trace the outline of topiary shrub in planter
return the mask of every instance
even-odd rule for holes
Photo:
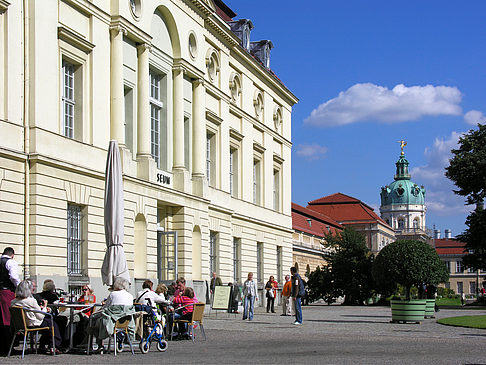
[[[410,317],[407,313],[407,304],[402,301],[391,301],[392,309],[392,322],[420,322],[423,320],[425,311],[425,298],[419,302],[411,299],[410,294],[412,287],[421,288],[425,285],[437,285],[448,280],[449,275],[445,263],[441,261],[434,248],[424,242],[416,240],[398,240],[383,248],[377,256],[373,264],[372,273],[379,292],[386,295],[391,295],[397,291],[398,285],[402,285],[405,289],[406,302],[410,303],[411,308]],[[394,305],[399,307],[395,314],[393,309]]]

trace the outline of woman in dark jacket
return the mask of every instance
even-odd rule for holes
[[[270,276],[269,280],[266,284],[265,286],[267,301],[267,313],[271,310],[272,313],[275,313],[274,307],[275,299],[277,293],[278,283],[275,281],[274,276]]]

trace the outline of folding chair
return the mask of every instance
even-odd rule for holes
[[[22,334],[23,332],[24,337],[22,351],[22,360],[24,357],[25,347],[28,334],[35,335],[35,351],[37,354],[37,336],[39,331],[51,330],[52,336],[53,354],[55,355],[56,351],[55,347],[54,332],[54,325],[53,318],[52,314],[46,312],[30,309],[25,308],[17,306],[9,307],[11,318],[11,325],[13,325],[15,332],[10,347],[9,351],[7,356],[10,357],[13,347],[15,340],[17,334]],[[41,326],[28,326],[26,321],[25,312],[29,312],[40,313],[49,316],[51,319],[51,326],[39,327]]]
[[[173,319],[171,339],[173,338],[173,333],[174,333],[173,329],[176,323],[186,323],[189,327],[189,333],[193,342],[195,341],[195,337],[194,328],[197,323],[200,327],[205,341],[206,337],[203,325],[203,318],[205,306],[205,303],[200,302],[193,304],[188,305],[175,309],[178,310],[190,306],[194,306],[193,309],[192,316],[190,320],[184,319]]]
[[[132,354],[134,355],[134,352],[131,340],[128,332],[128,328],[131,320],[132,320],[132,315],[128,315],[119,319],[115,324],[113,335],[114,341],[114,354],[116,357],[117,351],[119,352],[123,351],[123,342],[121,349],[118,350],[117,338],[117,334],[122,332],[122,334],[123,332],[128,339],[128,340]],[[111,342],[111,337],[110,335],[108,346],[108,352],[110,352]]]

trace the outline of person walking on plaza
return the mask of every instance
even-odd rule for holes
[[[275,313],[274,305],[277,292],[278,284],[276,280],[275,282],[274,276],[270,276],[269,280],[266,284],[265,286],[267,301],[267,313],[271,310],[272,313]]]
[[[249,271],[248,275],[248,279],[244,282],[243,287],[244,303],[244,307],[243,320],[249,319],[251,321],[253,320],[254,308],[254,304],[255,300],[258,300],[257,294],[257,287],[256,282],[253,281],[253,273]]]
[[[10,247],[6,247],[4,250],[0,260],[0,337],[3,341],[0,341],[0,355],[7,355],[11,340],[10,323],[10,314],[9,309],[11,301],[15,298],[15,290],[20,282],[18,271],[18,264],[14,259],[14,249]]]
[[[280,316],[290,316],[292,311],[292,307],[290,299],[291,291],[291,285],[290,276],[286,274],[285,279],[285,283],[282,290],[282,308],[283,312]]]
[[[302,279],[298,273],[296,267],[291,267],[290,270],[292,275],[291,294],[293,301],[295,313],[296,321],[293,323],[296,325],[301,325],[303,321],[302,314],[301,303],[301,299],[304,295],[305,291],[304,285]]]

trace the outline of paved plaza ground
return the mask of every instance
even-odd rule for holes
[[[158,353],[154,345],[149,353],[143,356],[137,347],[135,357],[127,349],[115,358],[113,354],[95,355],[90,356],[63,354],[56,357],[30,354],[26,356],[24,363],[94,364],[111,363],[151,364],[159,363],[182,364],[192,363],[205,364],[271,364],[275,363],[322,364],[374,364],[378,363],[397,364],[486,364],[486,330],[444,326],[437,324],[434,319],[425,320],[422,324],[390,324],[391,315],[389,307],[359,307],[331,306],[314,304],[303,308],[304,323],[301,327],[293,325],[292,317],[283,317],[278,314],[266,314],[259,308],[253,321],[241,321],[241,314],[236,316],[223,313],[209,315],[204,324],[208,341],[203,341],[197,328],[197,342],[183,341],[169,342],[169,347],[166,353]],[[438,318],[463,315],[485,314],[486,310],[443,309],[436,314]],[[9,358],[0,358],[0,363],[20,363],[20,355]]]

